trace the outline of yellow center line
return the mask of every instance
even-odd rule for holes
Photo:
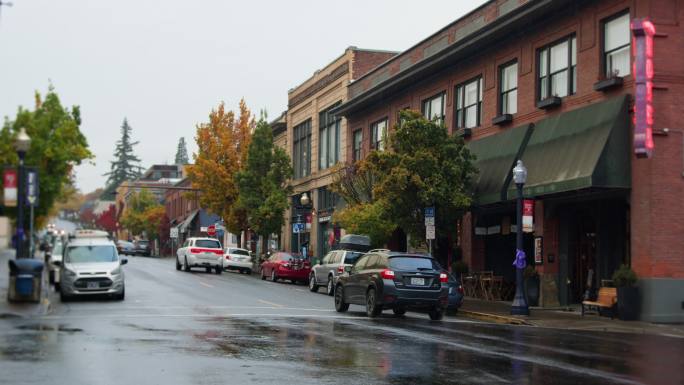
[[[214,286],[204,282],[203,281],[199,281],[200,284],[206,287],[213,288],[214,288]]]
[[[258,302],[269,305],[277,307],[282,308],[285,306],[278,304],[263,300],[259,299]]]

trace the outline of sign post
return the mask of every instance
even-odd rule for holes
[[[34,223],[34,209],[38,202],[39,191],[38,184],[38,172],[34,169],[30,169],[27,173],[27,199],[30,209],[29,237],[29,254],[32,259],[34,255],[33,229]]]
[[[424,211],[425,224],[426,228],[426,239],[428,240],[429,252],[431,256],[433,253],[432,246],[432,242],[435,238],[436,229],[435,228],[435,207],[426,207]]]

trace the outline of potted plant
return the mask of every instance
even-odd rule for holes
[[[540,289],[539,276],[536,270],[533,265],[529,265],[523,270],[524,282],[524,291],[528,305],[529,306],[539,306],[539,291]]]
[[[639,308],[638,287],[636,287],[637,277],[636,273],[628,266],[623,264],[619,269],[615,271],[612,277],[613,282],[617,290],[617,299],[618,315],[621,320],[635,320],[638,318]]]

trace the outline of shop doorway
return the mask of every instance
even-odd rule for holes
[[[596,277],[596,254],[597,250],[596,229],[596,220],[593,216],[586,213],[582,213],[579,218],[576,229],[577,233],[576,237],[577,241],[573,259],[574,259],[572,268],[573,274],[570,287],[570,300],[575,303],[581,302],[589,289],[595,287]]]

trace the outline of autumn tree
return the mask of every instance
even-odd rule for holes
[[[186,144],[184,136],[183,138],[182,136],[179,140],[175,157],[175,164],[178,165],[185,165],[189,163],[189,160],[188,153]]]
[[[99,214],[95,219],[95,223],[97,227],[106,231],[110,233],[115,233],[117,229],[117,223],[116,206],[112,203],[108,208],[108,209]]]
[[[235,176],[242,166],[247,156],[253,123],[253,118],[243,99],[240,103],[240,112],[236,121],[233,111],[226,111],[224,103],[219,104],[217,108],[211,111],[208,122],[198,125],[195,139],[198,146],[198,151],[194,156],[194,164],[188,167],[188,174],[194,188],[201,190],[200,205],[223,218],[227,228],[231,233],[239,234],[247,228],[246,212],[237,206],[238,192]]]
[[[30,110],[20,107],[15,118],[11,120],[6,118],[0,132],[0,164],[14,167],[18,166],[18,157],[12,145],[21,127],[25,128],[27,133],[31,138],[31,145],[25,156],[25,165],[36,168],[40,179],[39,204],[35,210],[37,228],[44,224],[55,203],[66,194],[70,194],[68,190],[74,167],[93,157],[90,151],[85,137],[80,130],[81,120],[80,108],[76,105],[70,109],[63,106],[54,88],[50,86],[44,97],[36,91],[34,109]],[[16,208],[4,208],[4,214],[16,219]],[[29,221],[27,209],[24,222],[28,228]]]
[[[125,117],[121,127],[121,138],[116,143],[114,154],[114,161],[110,161],[110,171],[103,175],[108,177],[106,184],[106,190],[104,194],[105,198],[110,199],[115,195],[116,189],[122,182],[129,180],[133,180],[137,178],[141,175],[142,169],[140,165],[140,160],[134,153],[133,147],[140,142],[132,142],[131,135],[132,129]]]
[[[292,174],[290,158],[282,148],[274,145],[271,126],[262,118],[257,124],[248,148],[246,161],[243,168],[235,175],[239,192],[237,207],[245,210],[249,227],[262,237],[263,246],[262,250],[266,250],[268,239],[271,234],[279,231],[284,222],[284,214],[288,206],[288,197],[290,189],[287,183]]]
[[[151,240],[158,239],[159,235],[159,230],[162,219],[165,214],[165,209],[148,190],[143,189],[139,192],[133,194],[129,199],[120,221],[121,226],[135,235],[144,235]]]

